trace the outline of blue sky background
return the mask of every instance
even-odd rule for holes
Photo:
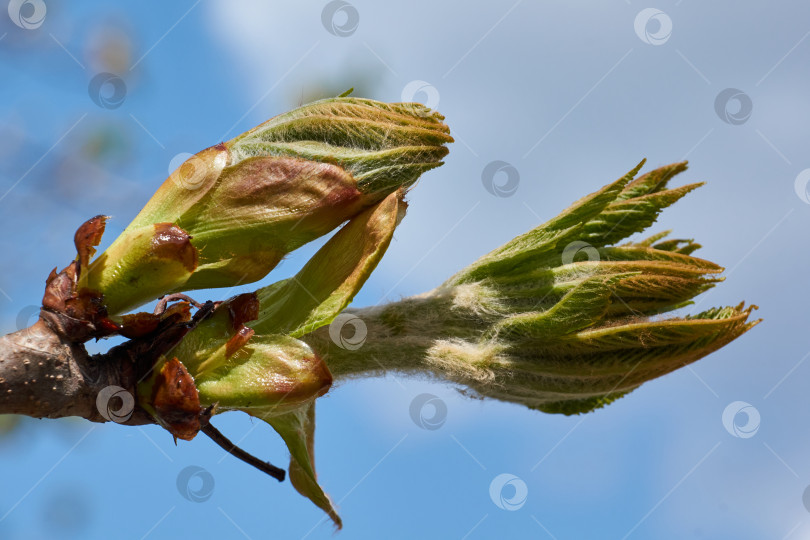
[[[73,4],[44,0],[48,12],[38,29],[21,29],[0,11],[0,331],[13,332],[39,302],[47,272],[73,259],[72,235],[78,224],[98,213],[112,214],[104,245],[123,229],[167,175],[173,158],[229,138],[305,101],[357,87],[356,95],[397,102],[413,80],[433,87],[410,97],[439,107],[457,139],[443,167],[426,175],[409,196],[411,208],[384,260],[355,301],[366,306],[428,290],[472,260],[557,213],[574,200],[623,174],[645,156],[652,167],[687,158],[692,165],[679,181],[708,183],[666,212],[654,227],[704,244],[698,255],[726,265],[728,281],[698,299],[701,307],[753,302],[766,322],[713,356],[644,386],[603,410],[579,418],[548,415],[507,404],[463,398],[451,385],[392,376],[342,384],[318,401],[317,462],[321,482],[338,503],[345,523],[342,538],[613,538],[810,539],[810,512],[802,500],[810,480],[810,399],[805,385],[810,375],[810,296],[807,282],[810,206],[801,173],[810,167],[810,5],[799,1],[764,3],[665,1],[653,6],[661,12],[637,33],[633,23],[647,5],[634,0],[593,3],[518,1],[514,3],[425,2],[389,3],[354,0],[334,21],[340,28],[352,9],[360,17],[356,30],[343,38],[328,32],[321,19],[326,2],[201,1]],[[161,428],[28,420],[0,440],[0,538],[332,538],[332,528],[306,499],[234,459],[203,437],[176,446]],[[218,420],[220,429],[256,454],[277,464],[287,463],[286,448],[271,428],[234,413]],[[520,173],[519,189],[512,197],[494,197],[482,187],[481,170],[494,159],[511,163]],[[115,73],[126,83],[125,102],[113,110],[96,106],[87,91],[91,79],[99,72]],[[216,481],[210,499],[197,503],[185,499],[175,486],[178,473],[190,464],[204,467]],[[410,401],[428,391],[447,404],[447,421],[437,430],[423,430],[409,418]],[[515,474],[528,488],[524,505],[516,511],[501,510],[489,496],[491,481],[502,473]],[[721,414],[734,401],[748,402],[761,416],[753,437],[735,437],[724,428]],[[724,122],[715,110],[716,96],[731,87],[751,98],[751,116],[736,125]],[[314,244],[289,257],[267,280],[288,277],[315,251]],[[739,104],[732,101],[725,110],[735,116]]]

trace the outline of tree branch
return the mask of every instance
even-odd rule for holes
[[[90,356],[83,345],[67,341],[54,332],[44,321],[40,320],[32,326],[23,330],[0,337],[0,414],[21,414],[37,418],[56,418],[76,416],[95,422],[107,422],[95,405],[99,392],[111,385],[120,386],[134,396],[136,380],[132,371],[126,362],[113,361],[103,355]],[[153,424],[153,420],[143,409],[136,407],[131,417],[122,424],[131,425]]]

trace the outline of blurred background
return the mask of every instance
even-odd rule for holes
[[[704,244],[698,255],[726,266],[728,281],[697,299],[701,309],[746,301],[758,304],[765,323],[713,355],[641,388],[603,410],[579,417],[551,416],[507,404],[469,399],[449,385],[394,376],[341,384],[318,402],[317,459],[320,481],[340,506],[346,538],[625,538],[810,539],[810,361],[810,295],[807,287],[810,165],[810,5],[799,1],[765,3],[662,1],[654,9],[634,0],[599,3],[421,1],[393,5],[365,0],[303,2],[213,1],[113,3],[12,0],[0,16],[0,330],[8,333],[33,322],[48,272],[75,257],[71,236],[78,225],[98,213],[112,215],[102,248],[114,239],[184,156],[234,136],[301,103],[355,89],[354,95],[389,101],[420,101],[444,113],[456,140],[443,168],[427,173],[410,195],[410,209],[384,260],[355,301],[366,306],[428,290],[474,259],[558,213],[572,201],[622,175],[645,156],[652,167],[687,158],[692,166],[675,184],[704,180],[708,184],[665,212],[652,231],[668,229]],[[0,417],[0,538],[332,538],[332,527],[311,502],[226,454],[204,437],[176,445],[162,428]],[[273,430],[238,413],[220,418],[219,429],[259,457],[285,465],[287,450]],[[289,277],[315,252],[318,242],[290,256],[265,281]]]

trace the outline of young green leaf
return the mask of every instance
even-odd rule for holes
[[[282,436],[291,453],[290,478],[296,489],[325,511],[340,528],[341,522],[331,502],[317,482],[313,465],[314,400],[327,391],[333,380],[328,367],[310,347],[295,337],[327,324],[346,307],[382,258],[405,211],[404,190],[398,190],[353,218],[328,241],[296,276],[260,290],[254,295],[241,295],[219,305],[211,316],[199,323],[167,354],[181,363],[195,379],[201,408],[214,406],[214,414],[237,409],[267,422]],[[139,395],[154,395],[155,378],[163,369],[157,369],[154,376],[140,384]],[[151,403],[144,408],[156,410]]]
[[[88,269],[88,286],[102,295],[110,315],[123,313],[163,294],[204,288],[225,287],[255,282],[263,278],[287,253],[327,233],[398,190],[408,190],[425,171],[440,166],[452,139],[441,115],[418,104],[399,103],[387,104],[371,100],[341,97],[316,102],[279,116],[227,142],[211,147],[189,158],[167,180],[130,225]],[[160,240],[149,235],[158,223],[175,227],[190,239],[195,265],[177,272],[179,257],[155,257],[153,252]]]
[[[390,195],[377,205],[363,212],[351,220],[322,247],[296,276],[259,290],[257,294],[261,305],[259,319],[250,326],[260,333],[281,332],[298,337],[330,322],[349,304],[381,259],[391,240],[396,227],[404,216],[406,205],[402,199],[404,192],[398,191]]]
[[[632,181],[639,168],[578,202],[557,217],[482,257],[433,291],[388,305],[349,311],[365,323],[367,337],[361,348],[346,349],[333,341],[325,328],[301,337],[324,356],[336,378],[378,373],[382,367],[407,373],[427,373],[460,384],[474,394],[518,403],[548,412],[581,413],[601,407],[645,383],[699,359],[739,337],[759,322],[748,320],[754,306],[712,309],[690,317],[659,318],[691,303],[691,299],[715,285],[722,267],[690,255],[699,245],[690,240],[664,240],[665,232],[638,242],[614,245],[626,237],[651,225],[662,210],[699,185],[670,189],[667,181],[686,168],[685,162],[659,168]]]

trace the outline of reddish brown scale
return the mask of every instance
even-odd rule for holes
[[[198,256],[197,251],[193,246],[190,241],[192,237],[184,230],[171,223],[158,223],[154,225],[155,231],[152,241],[152,253],[158,258],[162,258],[179,261],[189,272],[193,272],[196,268],[198,263]]]
[[[202,427],[201,416],[204,411],[200,404],[198,391],[192,377],[184,366],[176,357],[164,363],[153,385],[151,400],[158,421],[177,438],[184,440],[192,440]]]
[[[250,339],[255,333],[254,329],[244,326],[242,326],[236,333],[235,335],[230,338],[226,344],[226,353],[225,351],[226,358],[230,359],[237,351],[247,344]]]
[[[256,293],[244,293],[232,298],[227,303],[234,331],[238,331],[245,323],[252,321],[257,320],[259,316],[259,301]]]
[[[241,348],[246,345],[255,332],[252,328],[245,326],[245,323],[258,319],[259,315],[259,301],[256,293],[246,293],[237,296],[229,300],[227,304],[231,321],[232,327],[235,333],[226,344],[226,358],[230,358]]]
[[[91,258],[96,252],[95,247],[99,245],[106,226],[106,222],[108,216],[99,215],[87,221],[78,228],[74,236],[74,242],[78,255],[80,267],[83,269],[87,267]]]

